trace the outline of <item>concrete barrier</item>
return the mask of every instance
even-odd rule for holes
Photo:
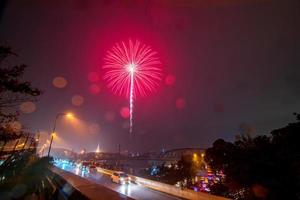
[[[68,183],[62,188],[67,188],[68,190],[69,186],[68,185],[72,186],[74,188],[87,198],[91,200],[121,200],[119,199],[126,200],[133,200],[133,199],[125,195],[121,194],[102,185],[98,184],[97,184],[86,179],[66,171],[60,169],[56,167],[52,167],[51,171],[58,175]],[[78,197],[77,199],[82,199]]]
[[[175,196],[187,199],[198,200],[228,200],[230,199],[226,198],[209,194],[202,192],[196,192],[192,190],[188,189],[181,189],[175,186],[147,179],[131,175],[129,175],[133,181],[134,181],[138,184],[142,185],[148,188],[162,192]],[[105,169],[98,167],[97,166],[97,171],[104,174],[111,175],[117,171]]]

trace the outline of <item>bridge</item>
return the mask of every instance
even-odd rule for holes
[[[190,154],[191,155],[196,154],[200,156],[205,153],[205,149],[201,148],[179,148],[175,149],[171,149],[164,152],[158,153],[151,152],[149,153],[142,154],[137,156],[133,156],[129,154],[125,155],[125,154],[116,153],[102,152],[90,152],[82,154],[77,154],[72,151],[64,149],[53,149],[53,155],[57,157],[69,159],[73,160],[78,159],[88,161],[117,161],[115,160],[121,161],[128,160],[126,161],[135,160],[145,161],[170,162],[176,162],[182,158],[182,156]]]
[[[114,153],[102,152],[90,152],[82,154],[77,154],[71,151],[63,149],[53,149],[52,155],[57,158],[67,159],[75,162],[79,160],[85,163],[85,165],[91,164],[106,167],[104,168],[116,169],[128,172],[137,175],[154,166],[159,166],[164,165],[168,166],[172,164],[176,164],[184,155],[190,155],[197,156],[202,159],[206,149],[200,148],[178,148],[176,149],[171,149],[167,151],[159,153],[151,152],[146,153],[139,155],[135,155]]]
[[[189,154],[191,155],[194,154],[200,155],[205,153],[205,149],[203,148],[178,148],[176,149],[172,149],[160,154],[159,157],[160,158],[168,160],[168,159],[173,160],[180,160],[182,156]]]

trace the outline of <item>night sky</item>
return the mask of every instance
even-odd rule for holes
[[[146,1],[130,0],[63,0],[10,0],[1,6],[0,39],[2,44],[9,44],[19,56],[9,62],[29,65],[25,77],[45,92],[36,103],[36,112],[22,115],[21,120],[31,131],[40,130],[45,138],[51,131],[55,116],[59,112],[72,111],[77,118],[71,122],[61,117],[57,126],[57,132],[60,138],[53,146],[64,146],[78,151],[83,148],[94,151],[98,143],[103,151],[116,151],[119,143],[123,149],[131,149],[144,151],[186,147],[209,147],[215,139],[222,138],[232,141],[237,134],[246,132],[250,134],[266,134],[273,129],[281,127],[294,120],[292,113],[300,110],[300,0],[209,0],[205,1],[195,0],[150,0]],[[120,115],[121,108],[128,106],[128,99],[115,95],[107,88],[102,78],[103,74],[102,67],[106,53],[116,42],[126,41],[130,38],[137,39],[151,46],[158,54],[162,62],[164,77],[157,91],[145,98],[138,97],[135,104],[134,125],[135,140],[129,140],[128,120]],[[53,81],[57,76],[67,79],[67,85],[63,88],[58,88],[53,85]]]

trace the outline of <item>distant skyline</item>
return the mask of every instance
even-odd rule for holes
[[[296,0],[242,1],[230,0],[206,2],[177,0],[162,1],[156,0],[140,1],[130,0],[100,1],[82,0],[64,1],[12,0],[0,5],[0,42],[11,46],[18,55],[11,63],[28,65],[25,77],[44,92],[35,106],[34,112],[22,115],[21,121],[33,131],[39,130],[45,134],[51,131],[56,113],[71,111],[78,118],[72,122],[61,118],[56,129],[61,140],[54,142],[54,147],[65,145],[69,148],[78,151],[85,148],[89,151],[94,151],[99,143],[101,151],[117,151],[119,143],[122,148],[144,151],[185,147],[210,147],[215,139],[222,138],[232,141],[237,133],[246,132],[253,134],[266,134],[295,120],[293,112],[300,112],[300,22],[300,2]],[[133,131],[135,135],[134,141],[129,141],[128,124],[128,116],[124,113],[129,104],[127,99],[113,94],[105,85],[103,78],[103,58],[108,50],[117,42],[130,39],[137,39],[150,46],[158,52],[162,63],[164,77],[157,91],[146,98],[137,99],[134,119],[135,123]]]

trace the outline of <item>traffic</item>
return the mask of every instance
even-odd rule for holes
[[[147,188],[137,183],[127,174],[121,171],[116,172],[116,174],[106,173],[106,170],[97,170],[97,165],[85,162],[81,162],[77,163],[71,161],[59,159],[54,159],[54,165],[59,168],[77,175],[82,177],[90,181],[104,186],[115,191],[135,199],[148,200],[158,199],[162,200],[166,200],[181,199],[171,195]]]

